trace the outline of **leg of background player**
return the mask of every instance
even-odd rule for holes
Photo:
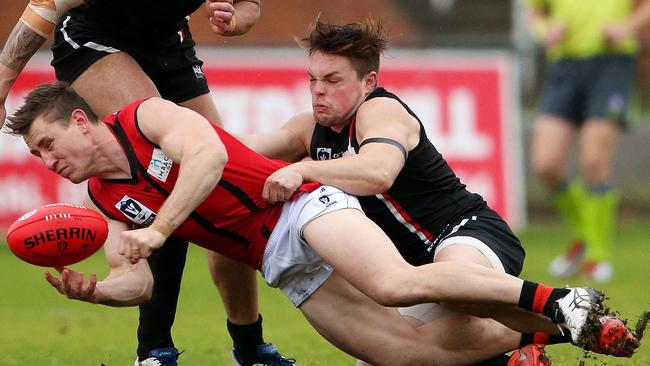
[[[148,259],[154,278],[154,287],[151,300],[139,306],[140,313],[138,331],[138,355],[141,361],[149,357],[149,350],[174,346],[171,334],[171,328],[174,322],[178,298],[188,245],[188,243],[171,236],[160,250],[156,250]]]

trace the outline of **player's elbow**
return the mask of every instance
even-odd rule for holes
[[[394,182],[394,176],[386,169],[379,168],[375,169],[373,173],[369,175],[368,179],[366,181],[368,185],[369,190],[369,194],[373,194],[385,192],[389,190],[392,186]]]
[[[150,301],[152,297],[153,293],[154,280],[152,275],[149,274],[145,276],[141,276],[139,285],[140,291],[136,299],[136,303],[141,304]]]

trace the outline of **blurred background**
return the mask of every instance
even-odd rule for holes
[[[246,35],[238,37],[218,37],[210,33],[203,8],[192,15],[191,28],[198,45],[217,105],[225,113],[224,120],[229,129],[244,132],[275,127],[293,111],[308,107],[306,84],[299,84],[303,75],[304,54],[295,44],[293,37],[303,35],[318,14],[325,20],[338,23],[356,21],[369,16],[383,20],[392,37],[392,49],[387,53],[383,71],[392,64],[416,64],[410,73],[416,87],[423,83],[419,77],[423,72],[431,77],[430,90],[437,94],[442,105],[441,118],[428,116],[426,100],[406,101],[431,124],[427,126],[430,137],[461,175],[466,170],[475,173],[464,177],[470,187],[486,196],[516,226],[522,226],[528,219],[555,217],[544,191],[530,172],[528,161],[529,133],[543,74],[543,55],[524,29],[520,2],[515,0],[330,0],[325,7],[319,0],[286,0],[279,4],[263,1],[261,21]],[[494,120],[476,122],[479,130],[492,123],[500,124],[503,141],[496,141],[497,153],[488,159],[505,159],[502,176],[486,183],[470,162],[454,152],[471,146],[446,143],[452,118],[446,111],[445,102],[452,98],[453,90],[446,94],[435,84],[446,78],[450,88],[464,88],[461,78],[475,79],[467,71],[483,67],[491,68],[499,79],[496,83],[507,83],[506,88],[480,91],[481,85],[468,85],[471,94],[488,94],[473,103],[502,104]],[[650,212],[650,158],[650,124],[646,122],[650,101],[650,29],[642,34],[641,51],[637,58],[637,76],[631,112],[631,128],[622,138],[616,159],[616,182],[622,193],[622,215],[640,215]],[[287,76],[296,80],[296,91],[290,97],[297,100],[283,112],[274,111],[267,119],[252,121],[233,110],[229,119],[229,106],[243,103],[241,99],[233,100],[233,90],[266,88],[274,76],[281,85]],[[0,144],[0,163],[6,166],[0,174],[0,192],[5,192],[0,204],[0,215],[9,211],[10,216],[34,206],[36,193],[14,188],[25,168],[17,160],[30,159],[28,155],[16,153],[16,147],[4,137]],[[35,76],[18,83],[7,103],[9,111],[16,107],[25,91],[34,83],[51,79],[49,41],[27,67]],[[4,42],[25,6],[25,2],[4,0],[0,17],[0,42]],[[236,80],[224,78],[223,68],[229,69],[244,62],[258,68],[247,76],[255,84],[247,85],[246,76]],[[33,187],[36,192],[40,189],[42,199],[61,199],[74,196],[74,190],[64,187]],[[259,74],[293,63],[293,73],[259,78]],[[409,82],[397,80],[394,89],[409,89]],[[449,70],[458,68],[463,63],[461,75],[454,75]],[[280,87],[294,88],[285,81]],[[31,197],[22,203],[20,195]],[[490,138],[500,133],[497,128]],[[17,174],[8,174],[13,168]]]

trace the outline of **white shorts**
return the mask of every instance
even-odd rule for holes
[[[332,267],[323,261],[304,239],[303,234],[304,227],[313,220],[325,214],[338,210],[351,208],[363,211],[356,197],[347,194],[336,188],[328,186],[322,186],[313,192],[300,194],[296,199],[285,203],[280,217],[268,241],[263,258],[261,269],[262,275],[269,286],[280,288],[293,304],[297,307],[322,285],[332,273]]]
[[[490,262],[493,269],[505,273],[505,269],[499,258],[491,248],[477,238],[465,236],[458,236],[445,239],[437,246],[434,255],[434,262],[437,255],[441,250],[449,246],[459,244],[472,246],[480,251]],[[429,322],[442,317],[453,311],[437,303],[426,303],[397,309],[401,315],[406,315],[425,323]]]

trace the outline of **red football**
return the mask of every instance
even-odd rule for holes
[[[7,242],[10,249],[18,258],[35,265],[48,267],[65,266],[78,262],[92,255],[104,244],[108,234],[108,225],[104,217],[96,211],[85,207],[60,203],[43,206],[29,212],[20,217],[9,227],[7,235]]]

